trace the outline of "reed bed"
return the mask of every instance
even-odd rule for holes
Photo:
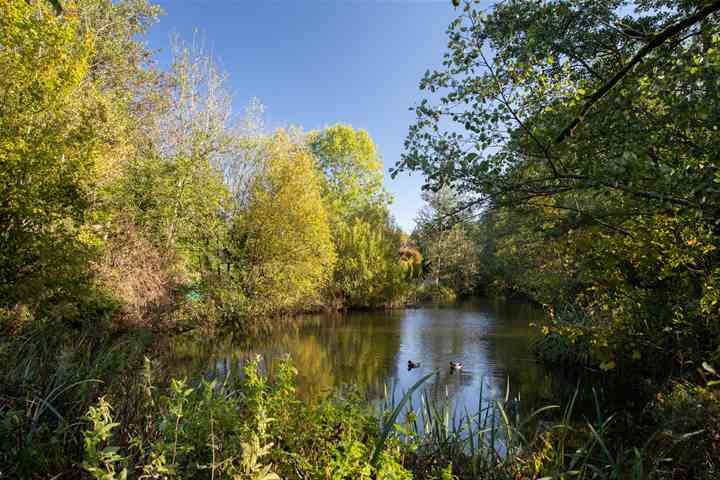
[[[421,473],[433,471],[431,465],[449,465],[446,478],[473,479],[598,479],[629,480],[672,478],[672,450],[701,432],[690,432],[679,435],[664,431],[655,431],[645,435],[644,441],[637,445],[618,440],[619,416],[607,414],[596,390],[592,389],[594,409],[591,415],[576,412],[578,394],[582,388],[578,385],[570,399],[563,405],[549,405],[530,411],[521,408],[521,398],[512,396],[508,380],[504,396],[499,399],[486,399],[484,381],[479,390],[476,411],[454,407],[447,389],[444,395],[433,395],[422,387],[435,373],[425,376],[398,398],[395,388],[386,388],[382,406],[382,432],[390,432],[412,452],[410,463],[418,478],[436,478]],[[387,442],[386,435],[380,440]]]

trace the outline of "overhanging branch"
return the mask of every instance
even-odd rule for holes
[[[646,56],[655,49],[664,44],[667,40],[690,27],[702,21],[712,14],[720,10],[720,1],[712,1],[693,15],[686,18],[668,27],[664,30],[657,34],[649,36],[649,41],[634,55],[630,61],[607,82],[603,85],[585,101],[579,113],[568,126],[563,129],[554,142],[555,145],[562,143],[582,121],[588,111],[631,71]]]

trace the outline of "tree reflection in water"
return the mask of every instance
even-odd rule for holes
[[[476,412],[481,390],[484,402],[503,397],[509,380],[512,396],[520,396],[524,408],[531,409],[552,399],[550,376],[534,360],[531,350],[533,332],[528,323],[542,321],[544,312],[530,305],[505,302],[474,301],[453,307],[355,313],[344,315],[320,315],[304,317],[251,347],[243,346],[234,341],[203,340],[191,337],[176,340],[168,351],[166,364],[175,374],[191,378],[200,376],[221,377],[241,373],[243,363],[259,354],[263,357],[262,366],[271,376],[278,360],[290,355],[298,371],[298,392],[305,400],[311,401],[345,385],[354,385],[371,400],[382,399],[387,387],[398,396],[424,375],[433,371],[439,372],[425,386],[424,392],[435,399],[448,399],[458,408]],[[451,375],[449,361],[464,362],[464,369]],[[407,371],[407,360],[420,361],[420,367]]]

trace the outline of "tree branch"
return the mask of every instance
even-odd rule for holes
[[[694,14],[668,27],[664,30],[657,34],[648,36],[649,41],[634,55],[630,61],[607,82],[588,98],[582,107],[580,112],[558,136],[555,140],[553,144],[559,144],[563,142],[581,122],[592,106],[600,100],[638,64],[642,61],[644,57],[658,47],[664,44],[670,38],[688,28],[700,22],[710,15],[720,10],[720,1],[715,0]]]

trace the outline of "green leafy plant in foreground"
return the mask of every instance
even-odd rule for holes
[[[99,398],[97,406],[91,406],[86,417],[91,424],[91,428],[83,432],[84,442],[84,455],[83,468],[97,480],[123,480],[127,478],[127,468],[123,467],[118,470],[118,465],[122,465],[126,460],[119,452],[121,447],[111,445],[112,430],[121,424],[113,421],[110,405],[103,396]]]

